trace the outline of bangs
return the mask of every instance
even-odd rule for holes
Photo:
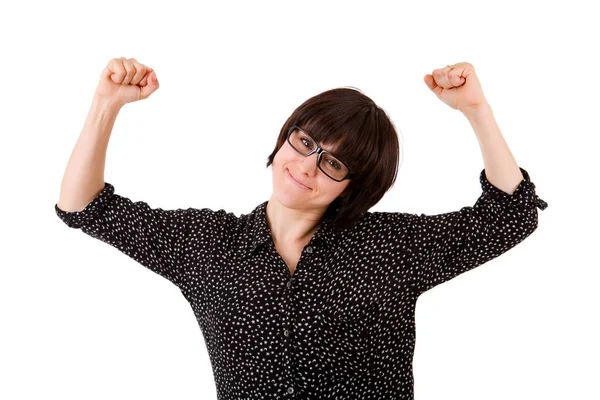
[[[330,105],[324,104],[322,108],[313,109],[312,115],[305,115],[295,123],[321,145],[327,146],[329,152],[348,165],[354,175],[363,175],[365,171],[374,167],[380,155],[378,150],[380,145],[381,139],[378,134],[377,107],[363,104],[347,105],[347,108],[337,103],[337,108]],[[343,114],[339,112],[340,108],[344,110]]]

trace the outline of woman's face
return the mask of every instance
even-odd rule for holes
[[[339,182],[333,180],[323,173],[318,167],[316,163],[318,156],[316,152],[307,157],[300,154],[293,149],[287,140],[276,154],[272,162],[273,193],[281,204],[289,208],[300,209],[307,209],[322,208],[326,210],[330,203],[343,193],[350,183],[349,179]],[[329,146],[324,146],[324,150],[331,150]],[[292,176],[303,184],[303,186],[295,181]]]

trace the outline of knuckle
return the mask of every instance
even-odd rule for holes
[[[143,64],[137,63],[135,63],[134,66],[136,70],[136,71],[140,72],[144,72],[146,69],[146,68]]]

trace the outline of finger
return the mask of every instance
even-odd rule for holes
[[[114,83],[120,84],[125,76],[125,70],[122,64],[121,59],[114,58],[109,61],[107,68],[109,77]]]
[[[472,70],[472,65],[467,62],[461,62],[459,63],[453,64],[453,69],[448,72],[448,80],[452,87],[458,87],[463,85],[466,81],[466,77]]]
[[[135,68],[133,64],[130,60],[124,58],[122,61],[123,61],[123,65],[126,71],[126,75],[124,79],[123,80],[122,84],[130,84],[132,79],[134,76],[136,72]]]
[[[146,67],[146,72],[144,76],[139,83],[139,86],[146,86],[148,83],[148,79],[149,75],[153,72],[153,69],[148,67]]]
[[[466,81],[466,79],[457,71],[456,73],[454,70],[450,73],[448,78],[452,86],[453,87],[457,87],[463,85]]]
[[[136,72],[132,79],[130,83],[134,85],[138,85],[142,79],[146,74],[147,68],[146,66],[138,62],[133,58],[129,60],[133,63]]]
[[[158,89],[159,85],[156,74],[154,71],[147,75],[148,84],[144,86],[141,87],[142,97],[144,99],[149,97],[152,93]]]
[[[450,81],[448,73],[449,69],[447,67],[445,68],[437,69],[432,72],[432,74],[437,84],[445,89],[449,89],[453,87],[453,86]]]

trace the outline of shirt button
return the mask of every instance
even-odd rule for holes
[[[310,246],[309,245],[306,249],[306,250],[308,253],[312,253],[313,252],[313,248]]]
[[[285,337],[289,337],[289,330],[287,329],[284,330],[284,335]]]
[[[291,288],[292,284],[292,282],[290,279],[287,283],[287,287],[290,288]]]
[[[290,395],[291,394],[294,392],[294,388],[292,387],[288,387],[287,391]]]

